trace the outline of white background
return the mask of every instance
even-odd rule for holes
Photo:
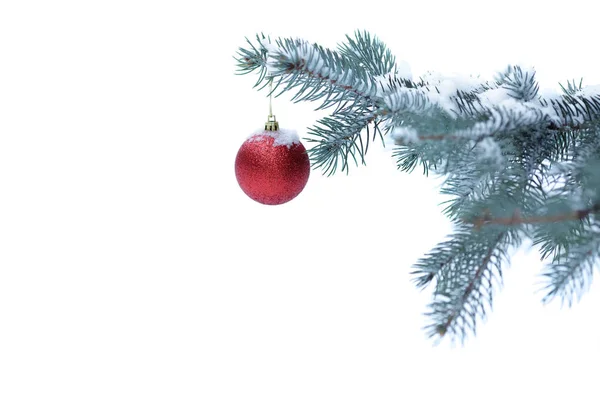
[[[304,192],[291,202],[274,208],[254,203],[237,187],[233,167],[236,151],[248,135],[263,124],[268,113],[265,93],[251,89],[256,76],[235,76],[235,50],[257,33],[304,38],[332,48],[356,29],[365,29],[382,38],[399,58],[409,61],[415,75],[431,71],[491,74],[512,62],[535,65],[542,87],[584,77],[587,84],[600,84],[597,44],[597,16],[590,1],[546,2],[541,7],[527,1],[362,2],[284,1],[233,2],[167,1],[4,1],[0,5],[0,399],[379,399],[415,399],[598,398],[597,372],[600,289],[597,285],[572,309],[541,305],[537,284],[542,265],[535,250],[516,254],[488,320],[464,346],[434,345],[422,332],[429,293],[417,291],[409,279],[410,266],[451,230],[441,211],[435,180],[397,171],[389,150],[375,144],[365,166],[327,179],[314,170]],[[301,137],[322,114],[313,111],[317,104],[293,104],[283,95],[273,106],[282,127],[297,129]]]

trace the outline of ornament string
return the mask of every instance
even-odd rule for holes
[[[273,77],[269,77],[269,114],[267,122],[265,124],[265,130],[270,131],[277,131],[279,130],[279,126],[274,115],[272,113],[272,94],[273,90],[272,87],[273,81]]]
[[[269,86],[269,115],[271,118],[272,114],[272,83],[273,79],[271,78],[270,77]]]

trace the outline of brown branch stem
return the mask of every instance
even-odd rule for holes
[[[474,226],[477,230],[486,225],[500,225],[511,226],[525,224],[547,223],[551,223],[578,220],[584,219],[591,214],[600,212],[600,203],[597,203],[588,208],[572,211],[568,213],[561,214],[532,216],[526,217],[522,216],[519,208],[516,209],[511,217],[492,217],[489,211],[479,218],[470,221],[468,220],[462,220],[465,222]]]

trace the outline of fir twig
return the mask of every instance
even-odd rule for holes
[[[468,284],[465,288],[460,298],[460,306],[455,308],[446,319],[444,323],[437,326],[436,331],[442,337],[446,334],[460,312],[464,311],[462,304],[466,303],[469,297],[480,281],[490,262],[497,243],[501,240],[505,233],[500,233],[495,240],[493,245],[490,245],[484,257],[474,275],[470,280]]]

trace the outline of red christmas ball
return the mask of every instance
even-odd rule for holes
[[[285,203],[293,199],[304,189],[310,174],[310,162],[305,148],[294,131],[281,130],[265,131],[254,134],[243,143],[237,154],[235,162],[235,172],[237,180],[244,193],[257,202],[268,205],[277,205]]]

